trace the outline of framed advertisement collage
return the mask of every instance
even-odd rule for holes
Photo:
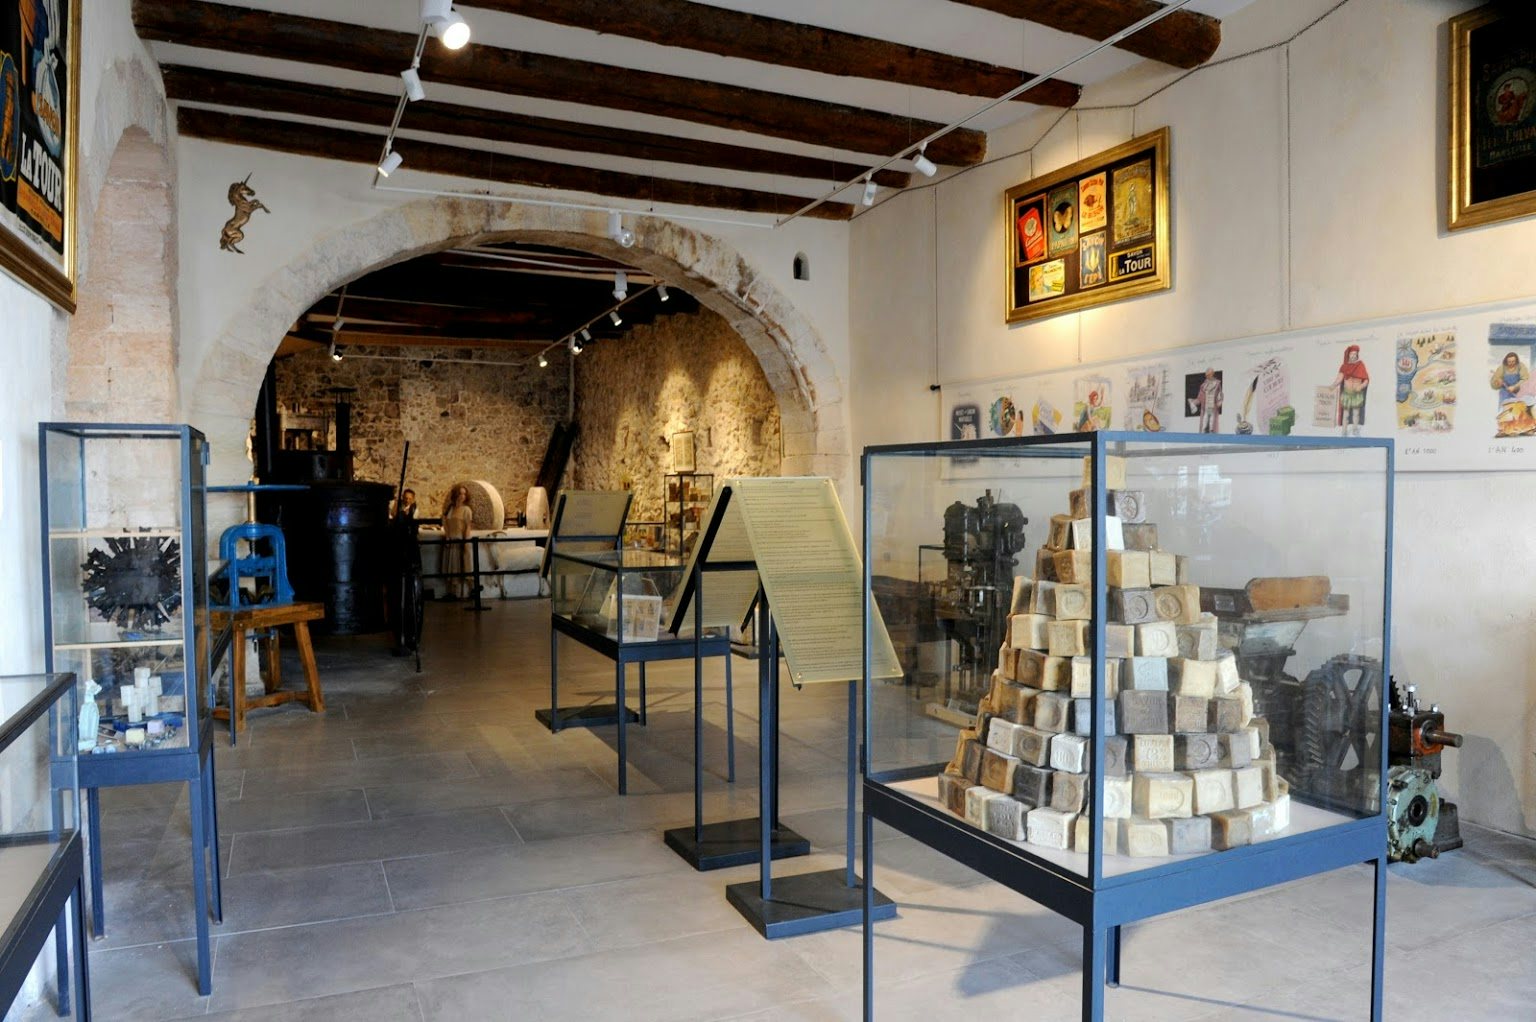
[[[80,0],[0,0],[0,268],[62,309],[75,311],[75,195],[78,109]]]
[[[1114,148],[1008,190],[1005,203],[1006,320],[1011,323],[1075,310],[1171,286],[1169,239],[1169,130],[1164,127]]]

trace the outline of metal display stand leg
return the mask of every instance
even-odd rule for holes
[[[617,727],[618,791],[621,796],[627,794],[627,758],[626,735],[628,716],[625,698],[626,693],[625,664],[621,658],[615,662],[615,699]]]
[[[1116,925],[1108,929],[1108,953],[1106,979],[1109,986],[1118,987],[1120,983],[1120,976],[1122,941],[1122,926]]]
[[[90,1022],[92,1015],[87,951],[86,946],[86,917],[84,881],[82,877],[76,884],[73,896],[74,947],[75,973],[78,985],[78,996],[77,1001],[79,1022]],[[61,997],[64,988],[61,983]],[[60,1008],[62,1013],[68,1008]]]
[[[206,810],[206,840],[212,863],[211,877],[213,916],[216,923],[223,923],[222,899],[221,858],[218,836],[215,759],[211,752],[207,761],[208,778],[205,788]]]
[[[469,540],[472,552],[472,574],[471,579],[473,590],[473,604],[464,609],[469,612],[483,612],[491,609],[483,603],[481,590],[482,586],[480,566],[480,541],[478,537],[471,536]]]
[[[1370,1016],[1371,1022],[1381,1022],[1383,1015],[1383,1003],[1385,956],[1384,952],[1387,870],[1388,860],[1379,856],[1374,862],[1373,903],[1373,942],[1371,976],[1372,982]]]
[[[1105,978],[1108,967],[1108,929],[1091,922],[1085,922],[1082,928],[1083,939],[1082,992],[1082,1019],[1100,1022],[1103,1018],[1105,991]]]
[[[762,815],[707,824],[703,821],[703,658],[699,643],[702,636],[702,600],[696,568],[694,608],[695,660],[694,685],[694,821],[691,827],[674,828],[664,832],[664,843],[700,872],[759,862],[764,846]],[[810,842],[785,826],[774,825],[766,840],[772,859],[790,858],[810,854]],[[733,710],[731,694],[731,652],[727,649],[725,660],[727,696],[728,783],[735,781]]]
[[[91,934],[98,939],[105,937],[103,878],[103,867],[101,845],[102,838],[99,788],[86,788],[86,798],[90,841],[88,868],[90,878],[91,912]]]
[[[558,687],[559,659],[559,632],[551,628],[550,681],[551,707],[535,710],[536,719],[554,733],[572,727],[601,727],[616,724],[619,720],[617,702],[604,702],[581,706],[562,707],[559,702]],[[625,710],[629,722],[643,724],[646,705],[644,687],[642,683],[641,700],[641,713]]]
[[[896,916],[896,903],[872,888],[866,892],[854,872],[855,847],[852,838],[853,795],[848,801],[848,842],[845,868],[796,875],[773,881],[770,854],[761,856],[759,881],[728,885],[727,899],[765,938],[772,939],[821,931]],[[763,849],[769,848],[770,830],[767,821],[777,819],[778,700],[777,641],[765,595],[760,600],[760,638],[767,637],[760,645],[760,703],[762,731],[762,755],[760,837]],[[848,786],[853,792],[857,773],[857,693],[850,682]]]
[[[198,777],[189,781],[189,795],[193,860],[193,881],[198,967],[198,991],[205,996],[211,994],[211,959],[207,876],[207,836],[204,819],[206,810],[205,781],[200,771]]]

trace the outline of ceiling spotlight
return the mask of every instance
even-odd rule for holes
[[[385,155],[377,167],[378,174],[387,178],[403,164],[403,158],[398,152],[391,149]]]
[[[616,300],[622,301],[626,298],[628,291],[627,273],[623,270],[615,271],[614,282],[613,295]]]
[[[549,364],[548,359],[542,352],[538,355],[537,362],[539,368],[547,368]]]
[[[580,336],[584,342],[589,342],[593,339],[589,329],[583,328],[580,332]]]
[[[426,95],[417,68],[413,66],[401,72],[400,74],[408,100],[415,102],[424,99]]]
[[[451,50],[461,49],[470,39],[470,29],[467,23],[452,7],[452,0],[423,0],[421,17],[431,33],[441,39],[444,46]]]
[[[609,213],[608,224],[608,233],[611,239],[623,247],[628,248],[634,245],[636,238],[633,230],[624,227],[622,214],[615,211]]]
[[[569,349],[572,355],[578,355],[583,352],[584,345],[582,340],[578,337],[573,336],[569,340]]]
[[[933,177],[937,172],[937,167],[931,160],[926,157],[924,145],[916,155],[912,157],[912,162],[916,170],[926,177]]]
[[[621,326],[623,322],[622,319],[616,310],[611,310],[608,315],[612,323],[615,327]]]
[[[873,205],[878,190],[878,186],[873,180],[872,176],[867,176],[862,196],[862,204],[867,207]]]
[[[669,301],[670,297],[669,291],[665,285],[657,284],[657,290],[660,302],[665,302]]]
[[[338,348],[334,338],[330,343],[328,353],[332,361],[339,362],[343,360],[343,354]]]

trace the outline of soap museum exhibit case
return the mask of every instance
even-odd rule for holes
[[[617,725],[616,748],[619,795],[627,794],[627,726],[631,723],[646,725],[646,665],[651,662],[692,659],[696,656],[729,658],[731,642],[725,629],[713,630],[696,641],[662,629],[666,609],[682,582],[688,566],[680,555],[629,548],[582,551],[567,542],[550,551],[548,576],[551,612],[551,707],[560,707],[558,685],[561,663],[559,638],[563,636],[614,662],[614,689],[612,706],[597,704],[592,715],[578,709],[560,708],[540,717],[554,732],[569,726]],[[628,709],[626,667],[632,663],[639,665],[639,714]]]
[[[41,423],[39,429],[44,627],[48,671],[73,673],[78,680],[80,713],[75,734],[90,837],[89,868],[92,930],[98,938],[106,933],[101,849],[112,837],[102,823],[99,790],[104,787],[169,782],[188,784],[200,993],[211,992],[209,918],[222,919],[211,718],[213,638],[209,625],[206,514],[206,439],[191,426],[167,424]]]
[[[865,679],[864,870],[873,884],[872,823],[881,820],[1083,926],[1083,1019],[1105,1018],[1105,987],[1118,984],[1122,926],[1153,916],[1358,863],[1374,863],[1374,914],[1371,1019],[1381,1019],[1386,845],[1385,800],[1392,484],[1391,441],[1105,432],[1020,439],[868,448],[863,460],[866,585],[895,642],[904,673],[898,679]],[[1277,652],[1304,671],[1344,656],[1360,666],[1329,689],[1356,726],[1349,744],[1310,732],[1308,713],[1265,714],[1291,703],[1280,677],[1257,676],[1251,651],[1268,627]],[[865,927],[865,1017],[873,1013],[873,940]],[[1277,756],[1276,747],[1327,749],[1321,759]],[[956,684],[945,670],[985,676],[985,687]],[[951,563],[941,575],[926,564],[935,545]],[[976,636],[999,636],[997,648],[967,649]],[[1007,508],[1004,514],[961,514],[955,508]]]
[[[78,823],[79,797],[76,768],[77,729],[80,718],[75,677],[66,673],[0,677],[0,850],[0,1016],[10,1017],[10,1010],[52,935],[56,968],[57,1014],[70,1015],[72,999],[78,1004],[77,1018],[90,1022],[90,993],[84,935],[84,844]]]

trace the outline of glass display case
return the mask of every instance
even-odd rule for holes
[[[128,426],[46,423],[40,427],[44,527],[45,627],[49,670],[75,673],[86,713],[96,707],[97,730],[80,736],[82,755],[151,756],[197,748],[201,732],[207,730],[211,700],[211,666],[208,647],[204,461],[206,448],[201,434],[187,426]]]
[[[55,935],[61,1014],[67,1014],[71,991],[87,997],[82,983],[78,990],[71,984],[68,931],[62,911],[71,897],[76,901],[73,915],[75,975],[83,978],[83,848],[79,833],[79,797],[76,763],[77,733],[86,721],[79,712],[74,679],[66,674],[0,677],[0,818],[0,1015],[10,1005],[51,933]]]
[[[682,557],[656,551],[626,548],[591,551],[572,551],[567,543],[550,552],[548,577],[551,609],[550,666],[551,704],[535,712],[536,718],[553,732],[572,726],[595,727],[617,724],[618,793],[627,793],[626,726],[631,723],[646,724],[646,663],[728,655],[730,646],[727,629],[706,629],[696,642],[693,636],[682,637],[664,630],[664,623],[688,569]],[[562,707],[559,688],[561,664],[560,640],[562,636],[614,661],[614,701]],[[639,713],[628,708],[626,665],[639,664]]]
[[[588,552],[556,551],[552,556],[550,582],[552,614],[597,635],[623,643],[657,641],[665,605],[680,585],[685,565],[679,557],[655,551],[627,548],[616,550]]]
[[[180,781],[188,783],[200,993],[211,993],[210,916],[222,917],[211,718],[213,698],[212,649],[217,645],[209,621],[205,475],[208,450],[204,435],[187,425],[166,424],[42,423],[39,427],[44,633],[48,670],[76,675],[81,710],[74,734],[90,835],[89,874],[94,935],[105,936],[100,787]]]
[[[695,540],[702,520],[712,499],[714,487],[714,475],[705,473],[670,473],[665,476],[666,499],[664,507],[665,531],[665,550],[669,553],[686,555],[690,551]]]
[[[899,648],[904,676],[868,683],[866,804],[871,813],[1085,924],[1085,935],[1189,904],[1385,855],[1384,792],[1392,471],[1390,441],[1106,433],[871,449],[864,456],[869,589]],[[1104,953],[1085,944],[1089,972]]]

